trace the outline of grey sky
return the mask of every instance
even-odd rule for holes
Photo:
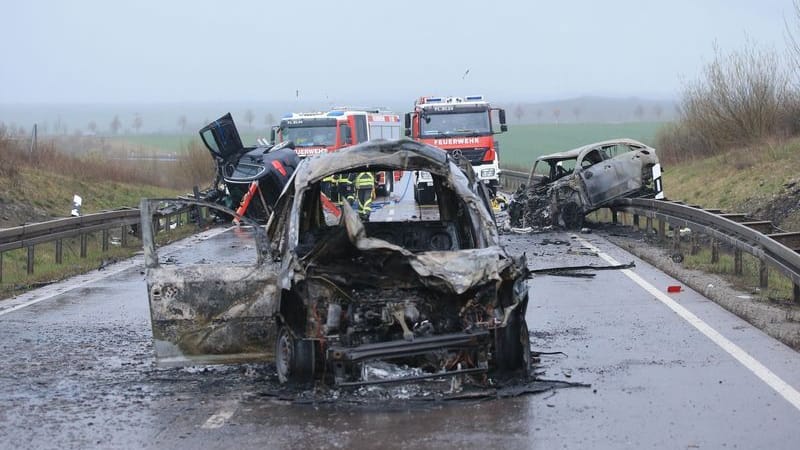
[[[747,37],[763,45],[784,49],[784,16],[793,21],[791,0],[675,0],[652,2],[642,0],[502,1],[339,1],[297,0],[276,2],[235,0],[224,1],[82,1],[4,0],[0,76],[0,103],[42,102],[292,101],[298,88],[303,100],[345,103],[362,99],[411,99],[421,95],[481,93],[498,100],[545,100],[583,95],[677,97],[683,80],[695,78],[711,54],[714,40],[723,51],[741,48]]]

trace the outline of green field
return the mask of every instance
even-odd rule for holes
[[[172,153],[185,150],[189,142],[193,141],[200,142],[200,136],[196,133],[187,133],[161,134],[123,135],[107,138],[119,146],[139,152],[154,152],[152,151]],[[241,137],[244,145],[255,145],[257,138],[262,137],[269,138],[269,131],[262,132],[250,132],[242,133]]]
[[[501,165],[505,167],[530,167],[537,156],[567,150],[598,141],[623,137],[635,139],[653,146],[656,132],[664,124],[651,122],[632,122],[628,123],[547,124],[510,125],[508,132],[497,136],[501,147]],[[197,133],[173,134],[127,135],[110,138],[121,145],[128,146],[135,150],[144,151],[181,152],[191,140],[199,140]],[[242,139],[245,145],[254,145],[258,137],[269,137],[268,131],[242,133]]]
[[[649,145],[653,145],[656,132],[664,123],[642,122],[632,122],[630,123],[553,124],[510,125],[508,132],[498,136],[501,151],[500,156],[501,166],[508,167],[530,167],[538,156],[568,150],[598,141],[619,138],[632,138],[643,142]]]

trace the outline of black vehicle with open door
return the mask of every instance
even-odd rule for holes
[[[289,180],[300,161],[294,150],[291,141],[269,146],[244,147],[230,112],[204,127],[199,132],[202,139],[215,161],[217,170],[214,186],[216,194],[212,196],[216,201],[239,214],[260,222],[266,222],[277,199],[286,184]]]

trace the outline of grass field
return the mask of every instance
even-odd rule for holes
[[[142,152],[146,153],[155,152],[177,153],[185,150],[190,141],[201,142],[199,135],[195,132],[190,133],[165,134],[123,135],[107,138],[119,147],[128,148],[136,152]],[[262,137],[269,138],[269,131],[261,132],[243,132],[241,135],[242,140],[245,145],[255,145],[256,139]]]
[[[508,132],[498,136],[501,152],[501,166],[512,168],[530,167],[538,156],[567,150],[595,142],[617,138],[632,138],[643,142],[649,145],[653,145],[656,132],[664,124],[651,122],[633,122],[625,123],[555,124],[510,125]]]
[[[535,159],[541,155],[570,149],[594,142],[622,137],[632,138],[652,145],[657,131],[663,123],[645,122],[625,123],[548,124],[511,125],[508,132],[497,136],[501,146],[501,165],[505,167],[530,167]],[[173,153],[182,151],[191,140],[200,140],[196,133],[178,134],[129,135],[110,138],[119,143],[146,152],[156,151]],[[245,145],[253,145],[259,137],[269,137],[268,130],[259,132],[242,132],[242,139]]]

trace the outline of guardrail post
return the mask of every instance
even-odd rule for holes
[[[800,286],[796,282],[793,287],[793,298],[794,302],[800,304]],[[2,256],[0,253],[0,263],[2,260]],[[1,263],[0,266],[1,268]]]
[[[618,224],[619,220],[618,219],[618,211],[615,209],[611,209],[612,221],[612,222],[614,225]]]
[[[673,249],[678,250],[680,249],[680,229],[676,227],[672,227],[672,232],[673,234],[672,239],[672,243]]]
[[[698,252],[699,254],[700,247],[696,234],[695,235],[694,230],[691,235],[691,245],[690,254],[695,256]]]
[[[663,242],[666,238],[666,224],[665,222],[662,218],[661,220],[659,220],[658,232],[659,240]]]
[[[55,260],[56,264],[62,264],[63,262],[63,243],[61,239],[59,239],[55,241]]]
[[[127,246],[128,236],[127,229],[128,231],[128,225],[123,225],[120,230],[121,234],[120,243],[123,248]]]
[[[716,239],[712,239],[711,246],[711,264],[715,264],[719,262],[719,243]]]
[[[640,228],[639,214],[634,214],[633,217],[633,227],[638,231]]]
[[[194,206],[193,209],[195,213],[197,222],[197,226],[202,229],[205,226],[204,221],[202,207],[198,206]],[[197,186],[193,186],[193,193],[196,200],[201,200],[199,190]],[[504,180],[508,180],[505,177]]]
[[[735,275],[742,275],[743,271],[742,251],[739,249],[735,249],[734,252],[734,271]]]
[[[82,258],[86,258],[87,256],[87,246],[88,242],[87,235],[84,233],[80,235],[80,257]]]
[[[759,260],[759,284],[762,289],[768,288],[769,270],[767,265],[764,260]]]
[[[102,252],[107,252],[108,250],[109,233],[107,229],[103,229],[105,230],[102,230]]]
[[[171,229],[171,224],[172,218],[171,214],[169,214],[165,216],[165,231],[168,235],[170,233]]]
[[[646,233],[649,234],[653,228],[653,218],[648,216],[646,219]]]
[[[3,280],[3,275],[2,277],[3,271],[3,252],[0,252],[0,284]]]
[[[34,245],[32,245],[27,248],[27,274],[30,275],[34,273]]]

